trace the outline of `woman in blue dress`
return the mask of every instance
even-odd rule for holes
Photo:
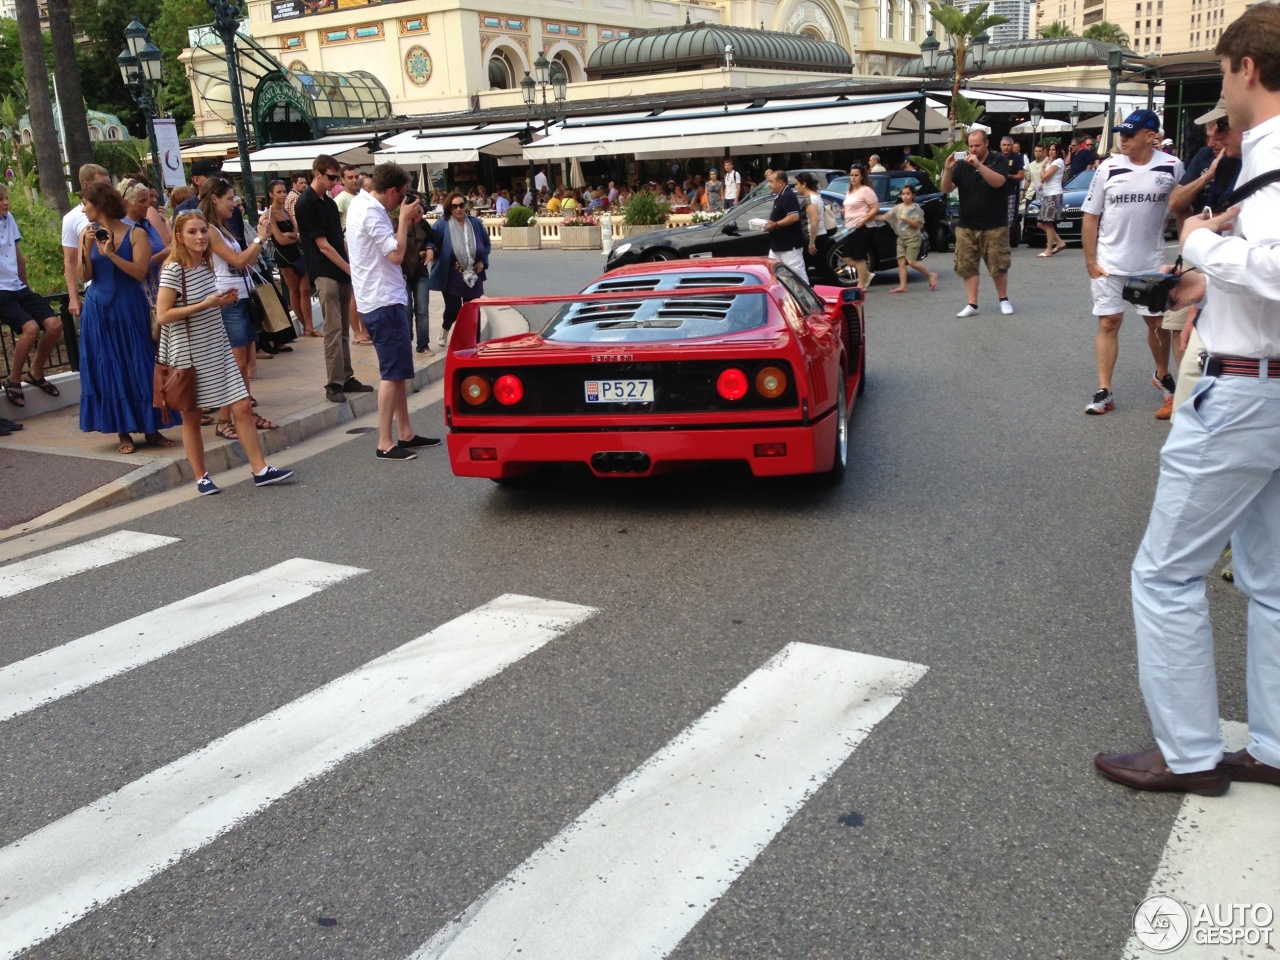
[[[129,455],[137,449],[131,433],[140,432],[151,445],[172,446],[173,442],[159,433],[160,426],[171,426],[152,405],[154,357],[149,320],[149,307],[143,284],[150,266],[151,246],[143,229],[125,223],[126,206],[120,194],[110,183],[96,183],[86,188],[81,199],[90,224],[80,238],[81,280],[88,284],[80,317],[81,377],[80,430],[118,434],[118,452]]]

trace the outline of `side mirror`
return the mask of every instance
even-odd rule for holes
[[[723,225],[722,232],[726,235],[735,236],[739,236],[739,229],[736,222],[731,222]]]
[[[842,291],[841,297],[841,301],[846,304],[855,304],[864,302],[864,291],[860,288],[850,288]]]

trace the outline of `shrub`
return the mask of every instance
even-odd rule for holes
[[[671,211],[671,205],[666,199],[654,193],[645,191],[634,194],[623,209],[623,220],[626,225],[635,226],[659,226],[665,223]]]
[[[534,226],[537,222],[533,210],[522,205],[517,204],[510,207],[506,215],[505,226],[510,227],[519,227]]]
[[[32,201],[21,184],[15,182],[9,185],[11,212],[22,234],[21,245],[27,268],[28,283],[32,290],[43,296],[65,292],[66,284],[63,275],[63,256],[61,244],[61,220],[57,212],[40,203]]]

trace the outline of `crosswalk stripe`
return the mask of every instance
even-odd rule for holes
[[[1146,896],[1167,895],[1193,907],[1204,904],[1212,908],[1235,904],[1268,904],[1273,910],[1280,910],[1277,894],[1280,883],[1280,790],[1268,784],[1234,783],[1225,796],[1210,798],[1188,795],[1183,802]],[[1238,960],[1270,953],[1267,948],[1241,940],[1235,943],[1197,943],[1193,929],[1187,941],[1175,951],[1179,960]],[[1242,749],[1250,740],[1246,724],[1225,720],[1220,725],[1229,750]],[[1123,953],[1124,960],[1144,960],[1153,954],[1131,935]],[[1271,951],[1280,945],[1280,926],[1271,926]]]
[[[180,542],[178,538],[121,530],[99,538],[0,567],[0,599],[12,596],[173,543]]]
[[[94,908],[127,892],[302,785],[407,726],[548,643],[596,612],[591,607],[505,594],[407,644],[0,850],[0,957],[11,958],[50,937]]]
[[[921,665],[792,642],[723,699],[415,952],[411,960],[512,957],[533,960],[591,957],[595,960],[651,960],[668,955],[809,797],[829,778],[928,668]]]
[[[353,576],[366,572],[359,568],[294,558],[130,619],[0,669],[0,723],[220,633],[256,617],[292,604]]]

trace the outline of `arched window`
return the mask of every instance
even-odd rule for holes
[[[908,27],[908,34],[906,38],[910,43],[918,43],[920,35],[919,32],[919,22],[921,18],[920,4],[915,0],[911,0],[907,11]]]
[[[880,0],[880,30],[879,35],[881,39],[890,40],[894,39],[895,0]]]
[[[570,59],[563,51],[556,54],[553,58],[552,62],[558,66],[567,83],[575,80],[575,74]]]
[[[505,51],[498,50],[491,57],[488,64],[489,89],[513,89],[516,85],[516,74],[509,57]]]
[[[117,127],[112,126],[107,128],[107,138],[110,140],[115,140],[119,139],[119,131]]]

